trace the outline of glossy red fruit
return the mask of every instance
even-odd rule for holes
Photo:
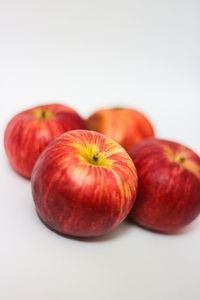
[[[135,167],[131,159],[125,150],[115,142],[96,132],[81,130],[76,130],[63,134],[51,143],[43,152],[35,164],[31,180],[33,197],[38,214],[43,221],[51,228],[63,234],[82,237],[89,237],[102,235],[116,227],[129,213],[134,203],[137,189],[137,176]]]
[[[5,132],[4,141],[6,153],[10,163],[14,170],[24,177],[30,178],[31,176],[33,165],[40,154],[49,143],[61,134],[67,131],[75,129],[85,129],[85,124],[82,118],[75,111],[68,107],[60,104],[51,104],[36,107],[22,112],[16,115],[8,124]]]
[[[121,108],[113,108],[111,109],[104,109],[97,111],[89,117],[86,121],[87,129],[96,131],[101,133],[114,140],[124,147],[127,151],[131,149],[134,145],[138,143],[144,139],[154,136],[154,132],[153,128],[151,124],[145,116],[140,112],[133,109]]]
[[[174,142],[152,138],[144,141],[137,145],[129,152],[134,162],[138,172],[139,183],[138,194],[135,205],[130,214],[129,218],[144,227],[157,231],[169,233],[177,230],[192,222],[198,215],[200,211],[200,157],[188,148]]]

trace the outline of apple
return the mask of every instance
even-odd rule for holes
[[[55,231],[67,235],[82,237],[89,237],[102,235],[111,230],[124,220],[130,211],[135,201],[137,189],[137,173],[134,165],[131,159],[127,153],[122,147],[112,140],[99,133],[85,130],[74,130],[61,135],[50,144],[46,148],[38,159],[34,167],[31,180],[33,197],[38,215],[46,225]]]
[[[131,149],[134,145],[146,138],[152,137],[154,136],[154,132],[153,128],[151,124],[148,120],[142,113],[137,111],[133,109],[123,108],[113,108],[111,109],[103,109],[97,111],[89,117],[86,121],[86,125],[87,129],[96,131],[101,133],[114,140],[124,147],[127,151]]]
[[[152,230],[167,233],[171,233],[176,231],[193,221],[198,215],[200,211],[200,157],[188,148],[174,142],[152,138],[144,141],[134,147],[129,153],[133,160],[138,172],[138,181],[139,179],[138,194],[134,207],[130,213],[129,218],[142,226]]]
[[[68,107],[60,104],[52,104],[46,105],[38,106],[20,113],[13,117],[7,126],[5,133],[4,140],[5,150],[9,161],[14,170],[24,177],[29,178],[31,177],[32,169],[37,158],[49,143],[61,134],[67,131],[75,129],[81,129],[85,128],[85,124],[82,118],[75,111]]]

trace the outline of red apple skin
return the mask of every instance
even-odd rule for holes
[[[53,140],[61,134],[67,131],[75,129],[84,129],[85,125],[84,120],[75,111],[68,107],[60,104],[52,104],[35,107],[22,112],[13,117],[10,122],[9,122],[5,131],[4,140],[5,150],[9,161],[13,169],[21,175],[27,178],[30,178],[34,164],[37,159],[46,146]]]
[[[51,143],[43,152],[35,164],[31,180],[33,197],[38,215],[50,228],[62,234],[81,237],[90,237],[102,235],[115,228],[118,224],[124,220],[130,211],[135,201],[137,189],[137,173],[134,165],[131,159],[125,150],[115,142],[96,132],[84,130],[76,130],[63,134]]]
[[[86,125],[87,129],[96,131],[101,133],[114,140],[122,146],[128,151],[135,145],[144,139],[154,136],[154,132],[153,128],[151,124],[145,116],[140,112],[133,109],[123,108],[114,108],[110,109],[103,109],[97,111],[89,117],[86,121]]]
[[[131,211],[129,218],[144,227],[156,231],[167,233],[171,233],[178,230],[193,221],[198,215],[200,211],[200,157],[188,148],[175,142],[168,141],[152,138],[144,141],[134,147],[129,153],[133,160],[138,173],[138,182],[139,182],[137,198],[134,207]]]

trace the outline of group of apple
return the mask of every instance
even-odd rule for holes
[[[31,178],[32,193],[37,212],[42,221],[49,227],[57,232],[67,235],[82,237],[89,237],[102,235],[113,229],[118,225],[128,216],[129,220],[151,230],[168,233],[176,231],[193,221],[200,213],[200,157],[188,148],[177,143],[155,138],[152,125],[143,114],[133,109],[123,108],[103,109],[94,113],[86,120],[71,108],[60,104],[51,104],[36,107],[22,112],[13,117],[8,124],[5,133],[4,140],[6,153],[9,161],[14,170],[26,178]]]

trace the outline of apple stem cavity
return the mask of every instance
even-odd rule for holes
[[[181,164],[184,163],[185,159],[185,158],[181,156],[182,157],[180,157],[178,162]]]
[[[41,118],[44,119],[46,118],[46,111],[42,110],[41,113]]]
[[[98,156],[99,158],[98,153],[96,153],[93,157],[93,159],[96,163],[98,160]]]

